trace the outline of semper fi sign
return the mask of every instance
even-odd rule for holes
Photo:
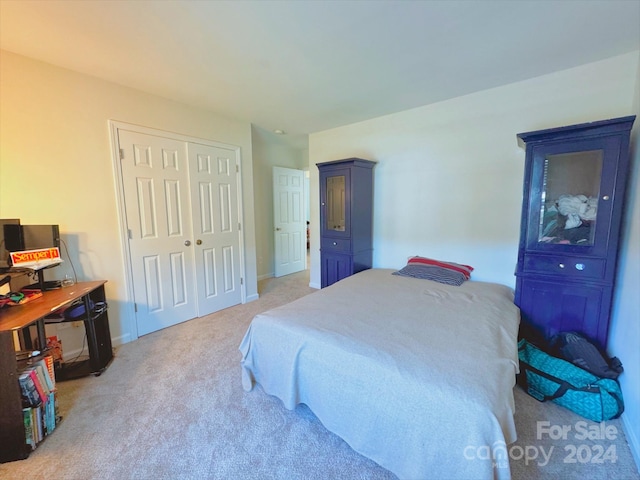
[[[10,253],[11,262],[13,267],[18,267],[33,268],[37,269],[56,264],[61,263],[59,248],[55,247],[42,249],[14,252]]]

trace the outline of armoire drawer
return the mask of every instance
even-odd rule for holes
[[[545,274],[554,274],[566,276],[574,278],[582,278],[603,279],[605,274],[605,259],[575,257],[543,255],[525,255],[524,260],[524,271]]]
[[[327,251],[344,252],[351,252],[351,239],[346,239],[326,238],[326,237],[321,239],[321,250]]]

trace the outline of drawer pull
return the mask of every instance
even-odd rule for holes
[[[332,246],[337,246],[337,242],[334,241],[332,244],[334,245]]]
[[[583,271],[585,269],[585,265],[582,263],[577,263],[575,266],[576,269],[580,271]]]
[[[559,266],[559,268],[563,269],[565,268],[565,264],[564,263],[560,263]]]

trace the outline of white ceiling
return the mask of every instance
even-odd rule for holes
[[[424,105],[572,67],[640,49],[640,0],[490,0],[368,1],[364,0],[206,1],[0,0],[0,48],[6,50],[206,109],[231,118],[248,121],[265,130],[284,129],[292,139],[305,138],[306,134]]]

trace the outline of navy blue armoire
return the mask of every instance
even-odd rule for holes
[[[544,346],[552,336],[560,332],[579,331],[606,350],[619,244],[620,231],[629,165],[629,135],[635,116],[621,118],[518,134],[519,141],[526,146],[526,157],[521,228],[516,276],[515,303],[520,307],[522,316],[521,336]]]
[[[372,267],[373,205],[373,169],[376,162],[357,158],[347,159],[318,163],[320,187],[320,241],[321,263],[321,287],[323,288],[353,274]]]

